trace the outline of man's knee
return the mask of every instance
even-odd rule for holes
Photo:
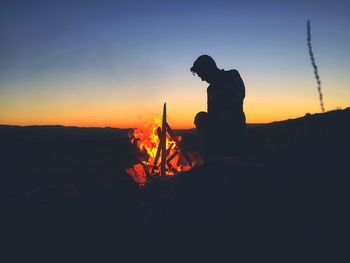
[[[209,113],[201,111],[203,112],[201,112],[197,113],[194,120],[194,123],[197,128],[200,127],[204,127],[208,125],[208,114]]]

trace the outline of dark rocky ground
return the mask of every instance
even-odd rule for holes
[[[280,261],[288,261],[298,254],[294,261],[313,261],[316,257],[338,262],[344,260],[349,246],[349,218],[350,185],[349,160],[350,108],[321,114],[307,115],[302,118],[249,127],[247,148],[239,155],[213,159],[190,171],[171,177],[154,179],[141,190],[125,173],[125,168],[130,166],[135,159],[126,135],[129,130],[62,127],[22,127],[0,126],[1,189],[4,197],[3,224],[10,234],[9,244],[39,236],[44,240],[62,237],[69,243],[81,244],[94,237],[94,241],[107,238],[112,240],[112,245],[117,240],[137,251],[146,246],[171,247],[174,254],[186,251],[206,250],[213,251],[217,249],[234,257],[238,252],[261,259],[266,254],[281,254]],[[183,132],[184,138],[183,143],[190,150],[198,150],[198,139],[192,131]]]

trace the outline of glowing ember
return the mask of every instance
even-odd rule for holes
[[[135,181],[136,182],[141,186],[145,185],[146,181],[146,175],[143,166],[140,164],[135,164],[132,168],[128,168],[127,171],[128,174],[132,176]]]

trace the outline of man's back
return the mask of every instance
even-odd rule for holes
[[[208,113],[210,118],[219,122],[221,122],[225,116],[228,116],[228,121],[231,120],[237,124],[245,124],[245,119],[243,109],[243,102],[245,95],[245,87],[243,82],[237,70],[232,70],[228,71],[220,70],[215,79],[209,86],[207,90],[208,100],[207,99],[208,107]]]

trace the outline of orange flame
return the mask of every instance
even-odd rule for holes
[[[131,143],[136,147],[140,154],[139,163],[132,166],[132,168],[128,168],[126,171],[140,186],[144,186],[147,181],[147,177],[160,175],[160,155],[157,161],[157,152],[160,140],[160,134],[161,119],[156,119],[151,123],[149,124],[143,129],[136,128],[129,136]],[[190,170],[191,166],[185,161],[179,148],[176,143],[169,134],[167,134],[166,141],[166,164],[167,168],[165,174],[167,176],[173,175],[178,172]],[[177,140],[181,141],[182,137],[180,136],[176,136]]]
[[[132,168],[128,168],[127,171],[127,173],[133,177],[134,181],[140,185],[140,186],[144,186],[146,183],[146,175],[143,166],[140,164],[135,164]]]

